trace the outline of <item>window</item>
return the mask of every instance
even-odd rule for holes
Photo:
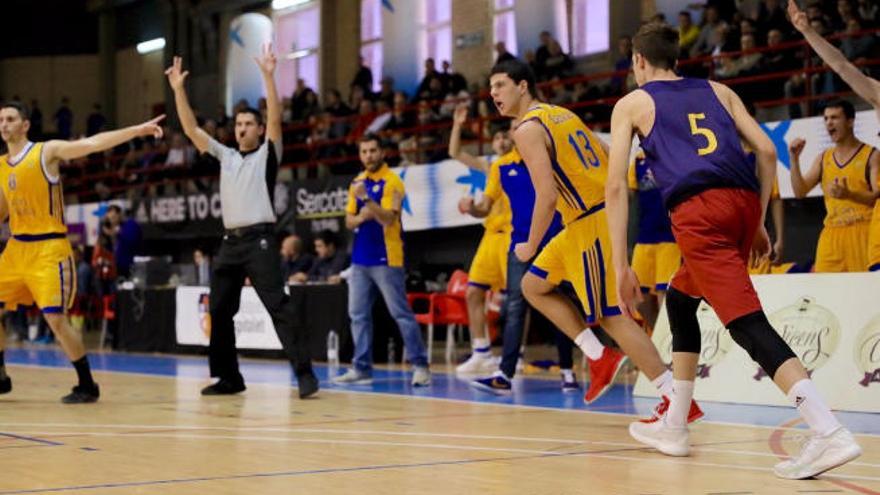
[[[572,56],[581,56],[608,51],[610,47],[610,23],[609,0],[573,0],[572,9]]]
[[[305,4],[301,7],[282,12],[275,17],[276,44],[278,55],[278,89],[282,98],[293,94],[298,79],[303,79],[307,86],[318,92],[320,79],[319,64],[320,29],[320,6],[315,2]]]
[[[515,18],[515,0],[494,0],[494,13],[493,46],[499,42],[504,42],[508,52],[515,54],[517,53],[517,44]],[[493,49],[492,56],[493,63],[497,56]]]
[[[419,77],[423,77],[425,73],[423,61],[428,58],[434,58],[435,65],[438,69],[444,60],[452,62],[452,34],[451,19],[452,7],[451,0],[420,0],[420,16],[419,69]]]
[[[380,91],[380,83],[383,76],[383,39],[382,6],[382,0],[361,0],[361,48],[360,53],[365,65],[370,68],[373,76],[373,91]]]

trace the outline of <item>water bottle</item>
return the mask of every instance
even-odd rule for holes
[[[339,365],[339,339],[338,335],[334,330],[330,330],[327,337],[327,358],[328,364],[333,365]]]
[[[396,346],[395,341],[393,337],[389,337],[387,349],[387,360],[388,364],[394,364],[395,362],[396,350]]]

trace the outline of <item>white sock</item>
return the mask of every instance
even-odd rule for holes
[[[485,338],[472,338],[472,348],[475,353],[488,353],[491,349],[489,339]]]
[[[576,344],[590,360],[597,360],[601,358],[604,350],[604,347],[589,327],[580,333],[574,340]]]
[[[666,421],[667,425],[677,428],[681,428],[686,427],[688,414],[692,400],[694,388],[694,381],[680,380],[673,380],[672,386],[673,390],[670,399],[670,405],[667,412]]]
[[[832,432],[841,426],[841,425],[831,411],[829,407],[825,402],[813,383],[811,379],[802,379],[793,385],[788,392],[787,397],[793,403],[804,420],[813,432],[823,436]]]
[[[572,369],[560,369],[563,379],[567,382],[571,382],[575,381],[575,376]]]
[[[660,375],[651,381],[659,392],[664,396],[671,399],[671,396],[673,392],[673,375],[671,371],[666,370]]]

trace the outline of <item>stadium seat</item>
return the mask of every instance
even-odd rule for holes
[[[446,292],[422,293],[408,293],[407,297],[410,305],[415,311],[417,301],[428,301],[428,311],[423,313],[416,312],[415,317],[419,323],[427,326],[427,348],[428,358],[430,363],[433,347],[433,339],[434,325],[447,325],[446,360],[450,362],[454,359],[455,339],[455,329],[469,323],[465,294],[468,277],[467,273],[461,270],[456,270],[452,275],[447,285]]]

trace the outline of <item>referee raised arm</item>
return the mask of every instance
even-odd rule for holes
[[[211,332],[209,351],[210,374],[219,380],[202,390],[202,395],[222,395],[239,393],[246,388],[238,365],[233,318],[239,308],[241,291],[245,278],[249,277],[261,301],[271,315],[277,334],[297,376],[300,399],[318,392],[318,381],[312,370],[302,315],[302,300],[293,300],[286,294],[280,270],[280,256],[274,231],[275,218],[272,199],[282,148],[281,108],[274,80],[276,58],[267,43],[257,61],[265,83],[267,99],[267,123],[263,124],[260,112],[252,108],[240,109],[234,116],[237,150],[220,144],[198,126],[184,89],[184,82],[188,72],[182,70],[182,59],[177,56],[166,74],[175,96],[176,107],[183,130],[200,152],[214,155],[220,162],[220,185],[221,209],[225,232],[220,250],[214,261],[210,300]],[[261,144],[261,137],[265,132],[266,138]]]

